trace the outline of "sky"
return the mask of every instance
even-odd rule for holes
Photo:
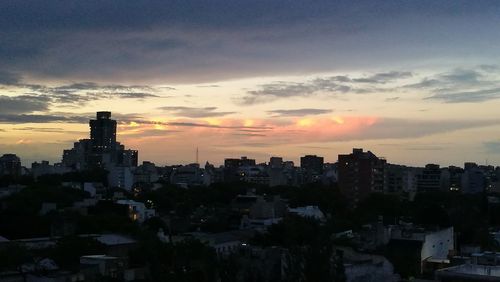
[[[72,143],[89,135],[88,121],[98,111],[110,111],[119,124],[118,139],[129,148],[139,150],[140,160],[150,160],[158,165],[194,163],[198,147],[200,162],[222,163],[224,158],[246,156],[262,162],[276,155],[297,162],[305,154],[319,154],[329,162],[336,162],[338,154],[349,153],[353,147],[369,150],[393,163],[421,166],[425,164],[460,165],[467,161],[500,166],[500,2],[480,0],[361,1],[237,0],[102,1],[4,0],[0,2],[0,153],[17,153],[26,166],[41,160],[60,162],[63,149],[72,148]]]

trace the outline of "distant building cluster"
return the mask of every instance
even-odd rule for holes
[[[90,128],[90,139],[82,139],[74,143],[74,147],[68,150],[64,150],[62,162],[64,166],[73,168],[78,170],[97,167],[101,167],[110,169],[117,166],[124,167],[136,167],[138,160],[138,152],[135,150],[125,149],[125,146],[116,141],[116,132],[117,124],[116,120],[111,119],[111,112],[97,112],[96,119],[89,122]]]
[[[96,168],[102,168],[108,171],[108,186],[130,190],[139,185],[152,185],[159,181],[174,184],[187,188],[193,186],[207,186],[215,183],[240,181],[273,187],[278,186],[298,186],[310,183],[318,183],[329,186],[336,185],[354,208],[371,193],[400,194],[411,199],[419,192],[442,191],[453,191],[469,194],[500,190],[500,168],[488,165],[479,165],[469,162],[465,163],[463,168],[454,166],[444,167],[434,164],[429,164],[424,167],[412,167],[388,163],[385,159],[377,156],[371,152],[356,147],[350,154],[339,154],[337,163],[325,163],[323,157],[314,155],[301,156],[299,166],[274,155],[267,163],[258,163],[253,159],[244,156],[240,158],[225,158],[223,166],[216,166],[207,162],[203,167],[196,163],[186,165],[158,166],[148,160],[138,165],[138,151],[129,149],[116,140],[117,122],[111,118],[111,112],[102,111],[96,113],[96,119],[90,120],[90,138],[75,142],[73,148],[64,151],[61,163],[51,165],[46,161],[34,162],[29,170],[21,166],[21,160],[15,154],[6,154],[0,157],[0,175],[20,176],[26,174],[31,174],[36,178],[44,175],[65,173]]]

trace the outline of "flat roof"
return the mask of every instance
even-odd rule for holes
[[[480,279],[483,281],[500,281],[500,266],[493,266],[470,264],[465,264],[442,269],[436,271],[436,275],[439,277],[443,277],[468,278]]]

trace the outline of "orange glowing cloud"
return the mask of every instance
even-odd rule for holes
[[[126,139],[141,139],[145,142],[149,139],[165,139],[165,141],[181,144],[187,140],[198,140],[202,143],[209,144],[228,144],[232,145],[251,142],[264,142],[270,144],[281,144],[319,142],[343,140],[351,136],[361,135],[363,131],[377,123],[378,117],[358,117],[350,116],[344,117],[336,116],[334,117],[314,117],[291,119],[232,119],[228,118],[185,120],[179,119],[161,123],[155,122],[139,124],[128,125],[118,134]],[[138,140],[132,142],[139,142]]]

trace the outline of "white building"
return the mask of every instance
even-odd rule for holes
[[[131,167],[119,166],[113,166],[109,168],[108,181],[108,185],[111,187],[116,187],[124,189],[128,191],[131,191],[134,183],[134,176],[132,172]]]
[[[451,262],[448,258],[450,252],[454,250],[454,229],[451,227],[435,231],[431,231],[420,228],[407,227],[401,228],[401,226],[397,226],[390,229],[391,240],[398,240],[417,241],[422,243],[420,251],[420,257],[421,269],[423,269],[425,263],[449,264]]]
[[[147,209],[143,202],[138,202],[131,200],[118,200],[116,203],[118,204],[127,205],[129,210],[129,217],[134,221],[141,223],[150,218],[155,216],[156,214],[154,209]]]

